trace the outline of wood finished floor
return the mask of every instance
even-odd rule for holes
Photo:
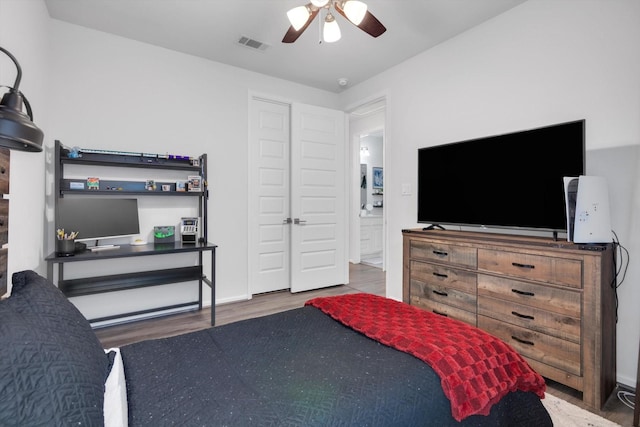
[[[350,284],[294,294],[287,291],[274,292],[255,296],[250,300],[216,306],[216,326],[251,318],[259,317],[303,306],[304,302],[313,297],[362,292],[385,295],[385,277],[382,269],[362,264],[350,264]],[[140,341],[177,335],[210,327],[210,309],[203,309],[202,311],[185,313],[154,319],[97,329],[96,334],[105,348],[121,346]],[[633,411],[619,400],[614,392],[602,411],[592,411],[609,420],[626,427],[632,427]],[[582,402],[580,393],[555,382],[547,380],[548,392],[583,408],[588,409]]]

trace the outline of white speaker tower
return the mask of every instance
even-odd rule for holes
[[[595,176],[580,176],[578,177],[564,177],[564,184],[567,218],[567,240],[576,243],[610,243],[612,239],[608,190],[606,178]]]

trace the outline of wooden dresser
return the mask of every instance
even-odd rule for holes
[[[616,387],[616,327],[615,252],[612,244],[584,246],[545,238],[486,233],[418,229],[403,231],[403,300],[413,305],[472,324],[501,338],[522,354],[541,375],[582,392],[584,403],[599,410]]]

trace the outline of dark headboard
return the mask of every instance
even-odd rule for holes
[[[0,250],[0,296],[4,295],[7,291],[7,260],[8,248],[4,247],[8,242],[8,228],[9,206],[9,200],[3,197],[9,193],[10,171],[10,150],[7,148],[0,148],[0,235],[0,246],[3,246]]]

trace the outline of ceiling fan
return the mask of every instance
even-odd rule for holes
[[[334,42],[340,39],[341,35],[339,27],[331,11],[331,6],[339,14],[365,32],[374,37],[378,37],[386,31],[385,26],[373,15],[367,9],[367,5],[361,1],[355,0],[310,0],[311,2],[305,5],[296,7],[288,11],[287,15],[291,24],[282,41],[284,43],[294,43],[306,29],[322,9],[326,9],[323,28],[323,38],[325,42]]]

